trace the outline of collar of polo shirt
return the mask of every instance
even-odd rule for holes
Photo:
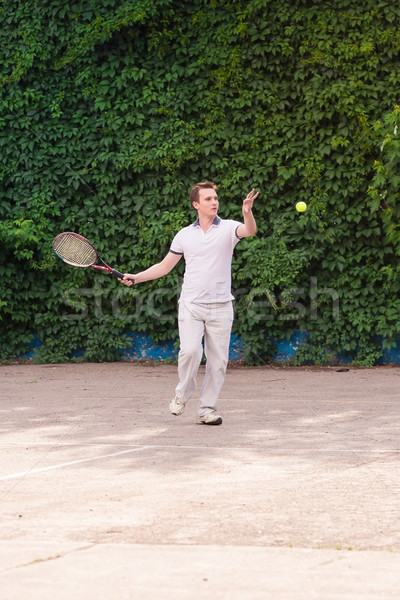
[[[221,218],[219,216],[215,216],[215,217],[212,224],[215,225],[219,225],[221,221]],[[195,227],[199,226],[199,218],[197,218],[193,225]]]

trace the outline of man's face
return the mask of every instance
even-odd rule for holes
[[[215,190],[211,188],[204,188],[199,190],[198,195],[198,202],[193,202],[193,206],[198,212],[198,216],[205,216],[209,217],[217,215],[219,203],[217,194]]]

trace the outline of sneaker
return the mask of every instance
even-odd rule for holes
[[[210,412],[205,415],[198,418],[198,424],[215,425],[221,425],[222,423],[222,417],[216,413],[214,412]]]
[[[177,416],[182,414],[184,412],[185,406],[181,399],[177,397],[174,397],[171,401],[169,407],[169,409],[172,414]]]

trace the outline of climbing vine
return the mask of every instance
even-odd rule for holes
[[[130,331],[147,333],[156,343],[177,338],[176,305],[183,268],[182,263],[165,278],[126,290],[113,279],[60,264],[51,252],[51,239],[62,230],[75,230],[90,238],[110,265],[133,273],[163,259],[176,232],[195,218],[187,196],[191,184],[209,178],[219,184],[220,216],[241,219],[241,201],[253,186],[261,191],[254,209],[258,225],[258,236],[241,242],[234,253],[233,280],[237,318],[233,329],[243,342],[245,360],[252,364],[269,362],[274,353],[274,342],[300,331],[307,335],[295,358],[298,363],[333,361],[339,356],[362,365],[374,364],[400,334],[399,263],[399,97],[400,7],[380,0],[317,2],[300,0],[88,0],[4,0],[0,7],[0,358],[6,359],[25,353],[34,336],[42,342],[35,354],[36,361],[65,361],[79,353],[85,360],[116,360],[128,344]],[[307,212],[298,214],[293,207],[300,199],[308,204]]]

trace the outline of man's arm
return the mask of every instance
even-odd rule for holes
[[[144,271],[134,274],[128,273],[124,274],[124,279],[120,279],[121,282],[128,286],[139,283],[141,283],[163,277],[171,271],[179,261],[182,255],[169,252],[161,262],[153,265]]]
[[[252,189],[243,202],[242,212],[243,214],[244,223],[240,225],[237,229],[237,236],[241,238],[248,237],[255,234],[257,230],[257,226],[253,215],[252,210],[253,203],[259,194],[259,192],[255,193],[255,189]]]

